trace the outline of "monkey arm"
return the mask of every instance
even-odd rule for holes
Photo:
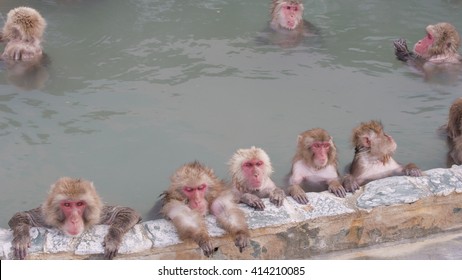
[[[19,212],[14,215],[10,220],[8,224],[13,231],[13,237],[12,244],[14,255],[17,259],[24,259],[27,255],[27,251],[30,246],[31,239],[30,234],[30,228],[34,226],[39,227],[47,226],[43,220],[41,210],[40,208],[36,208],[31,210],[23,212]]]
[[[248,244],[249,235],[248,228],[244,212],[240,209],[237,206],[233,200],[233,194],[230,192],[225,192],[224,194],[215,199],[210,207],[213,215],[217,218],[218,223],[223,229],[232,234],[235,239],[235,244],[239,249],[241,253]]]
[[[273,181],[268,178],[269,180],[268,184],[267,182],[268,189],[270,189],[269,200],[278,207],[281,207],[283,204],[283,200],[284,202],[285,195],[284,191],[280,188],[277,187]]]
[[[206,228],[205,221],[201,215],[196,211],[191,210],[190,208],[181,201],[172,199],[165,204],[162,209],[162,213],[171,220],[177,230],[178,234],[181,239],[191,239],[198,244],[203,251],[204,255],[208,257],[212,255],[213,251],[213,247],[208,233]]]
[[[109,229],[107,234],[104,239],[105,251],[105,259],[113,259],[117,254],[123,237],[134,225],[138,223],[141,219],[140,215],[134,210],[128,207],[112,206],[104,206],[102,213],[101,224],[105,224],[109,225]]]
[[[417,69],[422,71],[426,60],[415,52],[409,50],[407,44],[406,40],[402,38],[393,41],[396,59],[406,62]]]

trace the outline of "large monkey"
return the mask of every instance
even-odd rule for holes
[[[292,168],[289,181],[290,186],[288,189],[289,194],[300,204],[308,204],[308,199],[304,190],[313,191],[328,190],[339,197],[345,197],[346,191],[340,182],[337,166],[337,158],[336,147],[334,144],[333,139],[326,130],[320,128],[316,128],[304,132],[298,136],[297,150],[292,162]],[[346,189],[350,191],[355,191],[353,190]]]
[[[412,51],[409,50],[405,39],[398,39],[393,42],[396,56],[399,60],[410,63],[409,64],[424,73],[427,78],[440,71],[457,73],[461,69],[462,57],[458,52],[460,45],[460,37],[455,27],[449,23],[443,22],[432,25],[428,25],[426,28],[426,36],[417,42],[414,46]]]
[[[171,183],[169,189],[163,193],[163,204],[161,212],[172,221],[178,232],[181,239],[190,239],[197,243],[203,251],[204,255],[208,257],[212,255],[214,251],[212,243],[205,224],[204,216],[210,213],[216,216],[218,222],[221,227],[232,234],[235,240],[235,245],[242,251],[248,244],[249,233],[244,213],[238,208],[231,190],[225,190],[224,183],[215,176],[213,170],[196,161],[184,165],[176,170],[171,177]]]
[[[13,231],[13,239],[12,243],[15,257],[19,259],[24,259],[27,254],[27,250],[30,245],[31,239],[29,231],[31,227],[40,227],[55,228],[63,232],[69,236],[75,237],[80,235],[85,231],[94,225],[101,224],[109,225],[109,230],[104,239],[105,252],[104,256],[108,259],[113,259],[117,254],[124,234],[141,220],[140,215],[131,208],[118,206],[104,206],[99,197],[92,182],[86,180],[63,177],[58,180],[52,185],[48,196],[45,202],[40,207],[23,212],[16,213],[10,220],[8,224]]]
[[[240,149],[235,152],[229,162],[229,171],[232,177],[232,184],[239,197],[239,201],[244,203],[258,210],[263,210],[265,206],[261,198],[269,198],[272,203],[279,207],[282,206],[285,195],[283,190],[277,187],[270,177],[270,176],[273,171],[269,156],[267,154],[264,150],[253,146],[249,149]]]
[[[379,122],[374,120],[364,123],[362,123],[353,130],[352,142],[355,149],[354,158],[350,166],[349,174],[345,175],[343,183],[346,189],[356,190],[360,186],[377,179],[393,176],[403,175],[417,177],[422,176],[422,172],[414,163],[410,163],[405,166],[398,164],[392,157],[397,147],[397,145],[393,138],[384,132],[383,125]]]
[[[462,98],[457,98],[453,103],[450,108],[448,122],[446,126],[449,147],[450,147],[448,155],[448,166],[455,164],[459,165],[462,164]]]

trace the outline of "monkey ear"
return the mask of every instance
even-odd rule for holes
[[[297,142],[298,144],[301,143],[302,139],[303,139],[302,135],[298,135],[297,138]]]
[[[363,136],[360,138],[361,144],[365,147],[371,147],[371,142],[368,136]]]

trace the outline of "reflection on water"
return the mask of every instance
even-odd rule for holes
[[[168,186],[170,173],[188,161],[199,160],[212,167],[220,177],[228,178],[226,163],[236,149],[255,145],[264,148],[271,158],[275,169],[274,180],[280,184],[290,167],[298,133],[313,127],[323,127],[333,135],[339,152],[341,170],[352,159],[353,151],[349,142],[351,130],[361,121],[379,118],[398,143],[397,161],[414,162],[426,169],[445,166],[446,144],[436,133],[437,128],[445,122],[450,104],[462,93],[462,77],[440,75],[428,80],[394,58],[392,40],[403,36],[411,45],[424,35],[425,25],[448,20],[462,31],[461,2],[420,0],[365,1],[353,0],[343,1],[305,0],[305,17],[320,30],[319,40],[306,40],[290,48],[282,48],[276,44],[261,44],[257,39],[266,29],[269,18],[269,0],[248,1],[234,0],[174,1],[130,0],[33,1],[5,0],[0,3],[0,13],[4,16],[13,6],[29,5],[39,10],[48,22],[43,47],[51,61],[44,68],[12,69],[3,63],[0,69],[0,147],[2,187],[0,226],[7,227],[7,220],[17,211],[35,207],[44,199],[49,185],[61,176],[83,177],[94,181],[105,202],[132,206],[146,216],[162,190]]]

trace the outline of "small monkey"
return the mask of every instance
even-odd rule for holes
[[[232,177],[232,184],[239,197],[239,201],[244,203],[258,210],[263,210],[265,206],[261,198],[269,198],[272,203],[279,207],[282,206],[285,195],[283,190],[277,187],[270,177],[270,176],[273,171],[269,156],[267,154],[263,149],[252,146],[250,149],[240,149],[236,151],[228,163],[229,167],[229,171]]]
[[[2,59],[18,61],[22,60],[27,61],[39,59],[42,55],[42,49],[41,45],[42,39],[46,26],[46,21],[37,10],[29,7],[20,7],[12,9],[8,12],[6,21],[0,37],[2,41],[7,43],[2,54]]]

